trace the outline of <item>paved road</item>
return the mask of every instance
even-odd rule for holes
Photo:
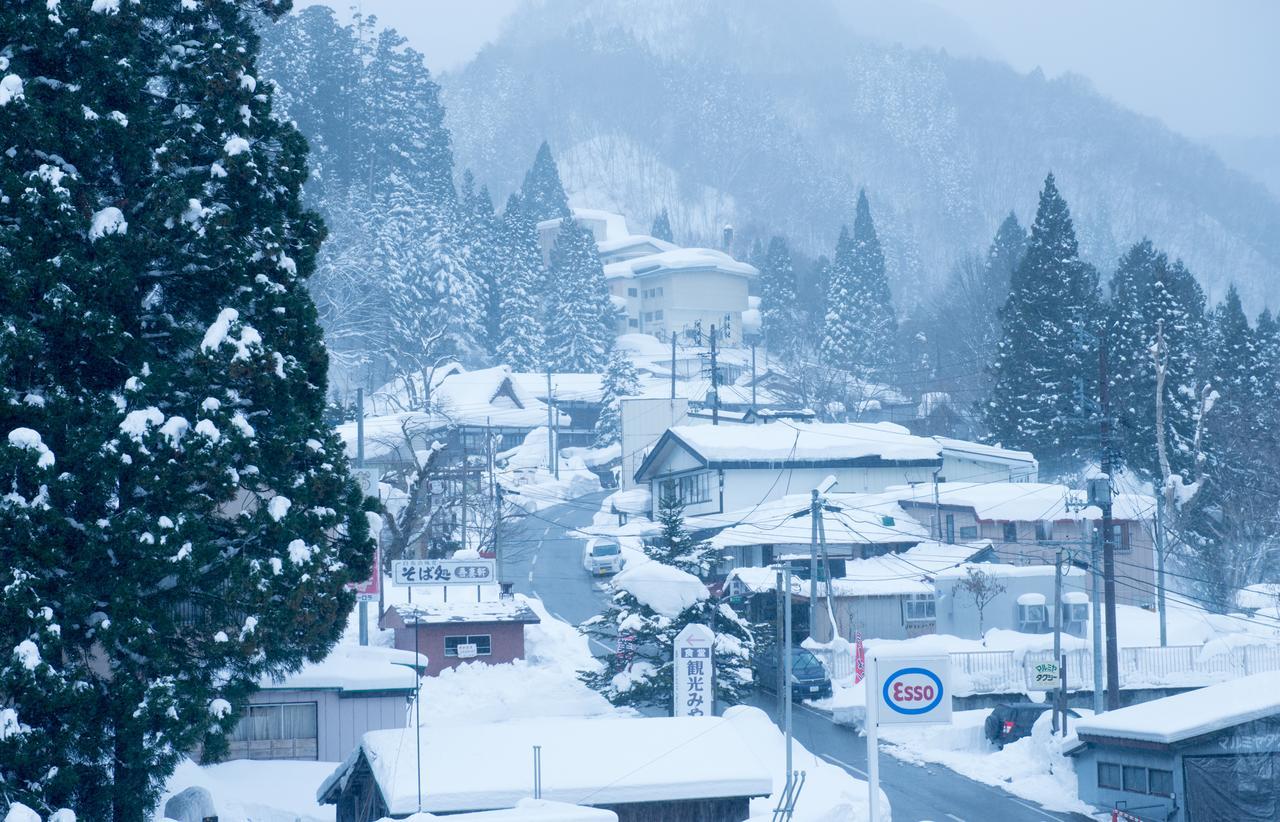
[[[538,596],[553,615],[575,625],[601,612],[608,598],[604,583],[588,576],[581,565],[582,539],[568,535],[572,529],[588,525],[605,494],[597,494],[553,507],[524,518],[505,534],[504,578],[513,581],[517,592]],[[881,786],[892,804],[894,822],[1061,822],[1085,818],[1047,811],[994,787],[968,779],[940,765],[911,765],[882,752],[880,759]],[[866,740],[848,727],[833,724],[824,714],[797,704],[793,709],[794,735],[807,749],[860,778],[865,778]],[[762,695],[749,701],[774,716],[776,712],[776,698]],[[613,650],[601,645],[594,650],[608,654]]]

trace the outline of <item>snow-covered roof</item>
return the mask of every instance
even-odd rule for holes
[[[603,375],[598,373],[553,373],[551,377],[552,389],[557,400],[572,401],[600,402],[603,395]],[[547,374],[543,372],[513,372],[512,377],[524,392],[540,401],[545,400],[547,396]]]
[[[1046,595],[1036,592],[1021,593],[1017,598],[1017,604],[1021,606],[1042,606],[1046,604]]]
[[[1102,517],[1098,507],[1083,505],[1084,493],[1060,484],[992,482],[985,483],[945,482],[937,485],[937,502],[943,505],[973,508],[978,519],[986,521],[1064,521],[1094,520]],[[1113,495],[1113,517],[1118,520],[1146,520],[1153,516],[1155,502],[1153,498],[1135,494],[1121,494]],[[886,491],[897,494],[901,502],[934,505],[934,484],[892,486]]]
[[[692,574],[656,561],[648,561],[630,565],[614,577],[613,584],[616,588],[627,591],[642,603],[663,616],[673,618],[685,609],[707,598],[709,593],[705,585]]]
[[[317,689],[350,692],[397,690],[411,691],[417,686],[418,676],[415,668],[424,671],[428,663],[427,656],[408,651],[382,647],[339,644],[320,662],[307,664],[297,672],[274,678],[265,676],[258,684],[261,689]]]
[[[1000,563],[966,563],[961,565],[941,571],[936,576],[936,580],[958,580],[965,577],[970,567],[976,568],[992,577],[999,578],[1021,578],[1053,577],[1056,571],[1053,564],[1024,565],[1015,565]],[[1063,571],[1063,577],[1085,577],[1085,570],[1075,566],[1068,566]]]
[[[414,813],[403,819],[384,818],[378,822],[611,822],[617,822],[617,814],[610,810],[541,799],[523,798],[512,808],[457,814],[438,815],[430,813]]]
[[[933,542],[924,542],[907,550],[864,559],[847,561],[844,576],[832,579],[831,588],[834,597],[887,596],[910,594],[933,594],[935,589],[931,578],[970,559],[987,548],[988,544],[957,545]]]
[[[789,495],[741,510],[686,518],[686,527],[692,530],[722,529],[709,541],[718,548],[752,545],[809,545],[812,537],[811,498],[809,493]],[[898,543],[916,543],[928,538],[927,530],[903,511],[894,500],[871,494],[830,494],[827,498],[822,519],[827,543],[832,545]]]
[[[773,790],[770,768],[758,760],[729,717],[570,718],[554,717],[450,727],[448,734],[434,727],[411,729],[368,732],[358,748],[320,787],[316,795],[321,802],[334,803],[338,788],[362,755],[368,761],[375,781],[391,816],[408,815],[418,808],[418,781],[420,775],[423,809],[433,813],[509,808],[530,793],[531,748],[541,746],[542,798],[574,804],[592,803],[601,805],[767,795]],[[419,771],[414,745],[420,746],[421,766]]]
[[[392,414],[409,410],[429,397],[429,411],[458,424],[481,425],[509,426],[530,427],[546,421],[546,407],[518,381],[509,367],[502,365],[469,372],[455,363],[432,373],[430,391],[424,391],[424,380],[420,374],[394,379],[369,395],[366,400],[366,413],[370,415]]]
[[[1039,464],[1031,452],[1015,450],[963,440],[945,437],[936,436],[933,438],[942,445],[944,456],[955,456],[989,462],[997,462],[1005,464],[1034,467]]]
[[[648,488],[642,487],[636,487],[631,489],[614,492],[606,500],[611,510],[629,514],[645,514],[649,512],[652,504],[651,494]]]
[[[1077,721],[1075,731],[1081,737],[1106,737],[1169,745],[1254,720],[1280,715],[1280,672],[1264,672],[1127,707]]]
[[[606,280],[622,278],[637,278],[679,271],[715,271],[747,277],[755,277],[759,273],[755,267],[737,260],[722,251],[704,248],[676,248],[656,254],[647,255],[606,265],[603,270]]]
[[[575,207],[570,209],[573,218],[580,226],[590,228],[597,241],[615,240],[631,235],[624,216],[618,213],[605,210]],[[537,222],[537,229],[541,233],[557,230],[563,219],[558,217]]]
[[[539,623],[539,617],[521,598],[505,598],[473,600],[464,598],[472,595],[467,590],[471,586],[449,586],[454,592],[449,601],[422,601],[395,603],[390,606],[406,625],[428,625],[454,623],[497,622]]]
[[[654,249],[654,253],[659,253],[674,250],[680,247],[672,243],[646,234],[633,234],[620,237],[603,240],[597,243],[597,250],[601,256],[616,255],[638,247],[648,246]]]
[[[637,471],[638,479],[659,457],[666,442],[678,443],[710,467],[773,467],[846,465],[853,461],[875,464],[879,462],[940,464],[940,445],[931,439],[911,435],[904,427],[889,423],[792,423],[784,421],[760,426],[676,426],[668,430]]]

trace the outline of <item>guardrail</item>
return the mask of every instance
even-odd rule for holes
[[[1166,687],[1198,687],[1261,672],[1280,670],[1280,642],[1232,646],[1209,643],[1203,646],[1158,646],[1121,648],[1119,655],[1120,687],[1125,688]],[[1027,689],[1027,667],[1053,659],[1052,650],[1020,652],[994,650],[990,651],[951,653],[953,692],[959,696],[986,693],[1014,693]],[[1065,651],[1067,690],[1091,690],[1093,683],[1093,657],[1090,649]],[[854,674],[853,653],[825,648],[813,648],[835,680],[850,677]]]

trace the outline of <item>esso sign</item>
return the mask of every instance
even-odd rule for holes
[[[925,713],[937,706],[942,700],[944,688],[940,679],[932,672],[923,668],[903,668],[889,673],[884,683],[884,700],[891,709],[908,715]]]
[[[907,660],[888,658],[878,660],[878,672],[881,679],[879,690],[880,696],[878,718],[880,723],[923,722],[949,722],[951,710],[951,696],[949,692],[949,660],[932,658]]]

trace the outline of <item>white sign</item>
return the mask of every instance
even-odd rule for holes
[[[714,635],[710,628],[701,624],[689,624],[676,637],[673,648],[674,716],[712,716],[714,679],[713,660],[713,650]]]
[[[378,484],[381,477],[381,473],[379,469],[371,468],[351,468],[350,472],[352,476],[356,481],[364,495],[376,498],[378,497]]]
[[[949,723],[951,718],[950,661],[948,656],[934,657],[885,657],[877,660],[879,680],[876,686],[878,696],[877,713],[879,724],[908,724]]]
[[[444,560],[434,559],[415,559],[392,561],[392,583],[399,586],[436,586],[452,584],[477,584],[494,583],[496,579],[495,561],[490,559]]]
[[[1027,685],[1030,690],[1043,691],[1051,691],[1059,689],[1061,682],[1061,672],[1059,662],[1047,661],[1028,665],[1027,671],[1028,681]]]
[[[457,646],[456,651],[457,658],[472,658],[476,656],[478,651],[477,645],[474,643],[462,643]]]

